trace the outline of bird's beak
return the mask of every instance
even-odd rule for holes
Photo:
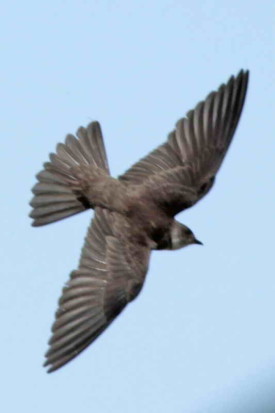
[[[196,239],[195,238],[194,243],[199,245],[203,245],[204,244],[200,241]]]

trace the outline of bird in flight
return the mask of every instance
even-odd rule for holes
[[[152,250],[174,250],[193,244],[201,244],[189,228],[174,219],[176,214],[192,206],[208,193],[215,181],[215,177],[233,137],[243,108],[248,82],[248,71],[241,70],[237,76],[233,76],[216,91],[211,93],[183,118],[178,121],[166,141],[116,179],[110,175],[101,128],[99,122],[92,122],[86,128],[80,127],[75,136],[68,134],[64,143],[57,144],[56,152],[49,155],[50,160],[44,164],[44,169],[36,175],[38,181],[32,190],[34,196],[31,201],[33,226],[42,226],[68,217],[90,208],[94,209],[95,213],[87,233],[81,254],[78,268],[71,273],[69,280],[63,289],[59,302],[45,363],[51,373],[75,357],[98,337],[123,309],[131,301],[138,295],[144,283]]]

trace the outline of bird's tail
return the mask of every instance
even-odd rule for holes
[[[50,162],[44,163],[44,169],[37,176],[38,183],[32,189],[34,196],[30,203],[33,209],[29,216],[34,219],[32,226],[42,226],[68,217],[83,211],[91,206],[83,194],[83,185],[85,185],[85,179],[80,179],[87,175],[87,170],[89,177],[109,176],[109,169],[103,139],[99,122],[91,122],[87,128],[80,127],[76,133],[77,138],[72,135],[67,135],[65,144],[58,143],[55,154],[50,154]]]

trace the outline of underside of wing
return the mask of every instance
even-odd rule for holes
[[[115,236],[112,223],[113,218],[110,212],[97,207],[95,216],[87,234],[81,256],[78,270],[72,272],[69,280],[64,288],[60,299],[55,321],[52,328],[52,336],[49,342],[50,347],[46,355],[45,366],[50,366],[48,371],[51,372],[61,367],[75,357],[98,337],[122,310],[128,302],[134,298],[134,294],[140,290],[145,276],[148,263],[144,261],[143,272],[142,276],[135,271],[134,266],[128,257],[128,253],[123,245]],[[148,261],[149,257],[148,250],[144,256]]]
[[[221,85],[218,91],[210,93],[206,99],[198,104],[195,109],[188,112],[187,116],[177,122],[175,130],[170,133],[166,142],[131,167],[124,175],[120,176],[120,180],[128,184],[141,184],[150,186],[151,191],[159,193],[159,202],[165,201],[169,206],[172,215],[185,208],[187,204],[192,205],[209,191],[213,184],[215,175],[219,168],[230,144],[239,120],[244,103],[248,81],[248,72],[240,71],[237,77],[232,76],[226,84]],[[171,198],[163,198],[160,193],[172,193]],[[195,199],[191,192],[196,194]]]

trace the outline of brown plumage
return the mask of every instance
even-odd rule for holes
[[[75,357],[97,337],[141,290],[147,272],[150,254],[152,249],[176,249],[195,243],[200,244],[190,229],[175,220],[174,215],[193,205],[205,195],[212,187],[217,173],[232,139],[244,104],[248,80],[248,72],[240,71],[237,77],[231,77],[227,83],[211,94],[184,118],[177,122],[175,130],[170,133],[167,141],[134,165],[123,175],[116,179],[110,176],[101,129],[98,122],[93,122],[86,128],[80,127],[75,138],[72,134],[67,136],[64,144],[57,144],[56,154],[50,154],[50,162],[44,163],[44,168],[37,176],[38,182],[33,189],[34,197],[31,202],[32,209],[33,226],[46,225],[90,208],[96,211],[87,234],[81,255],[78,269],[73,271],[61,295],[45,364],[50,366],[49,371],[54,371]]]

